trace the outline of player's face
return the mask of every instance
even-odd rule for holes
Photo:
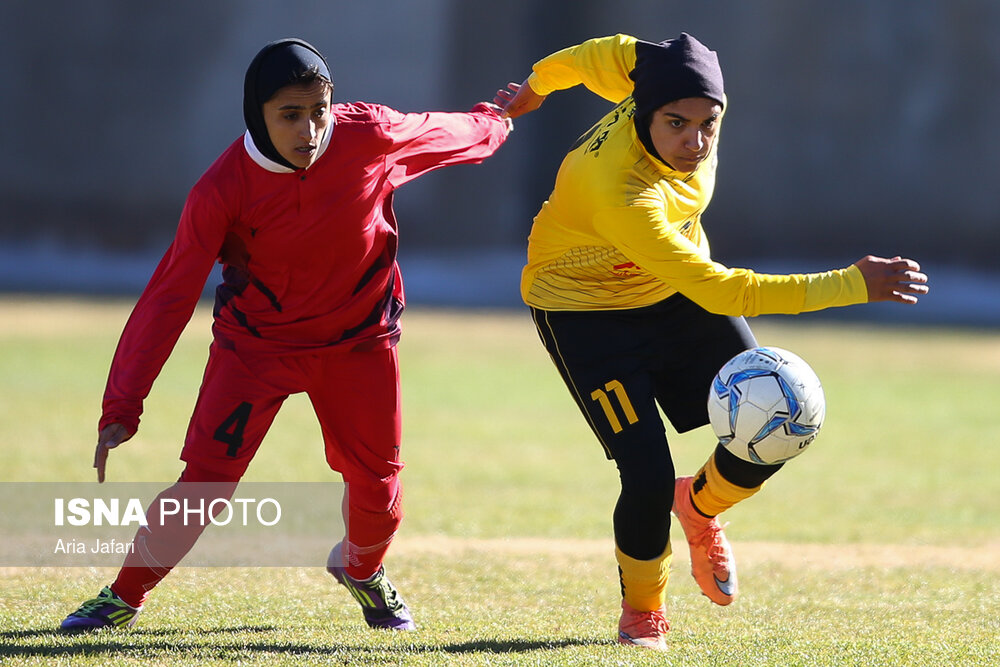
[[[677,171],[686,172],[693,172],[710,153],[715,140],[722,108],[718,102],[707,98],[693,97],[673,101],[659,108],[653,113],[650,124],[650,134],[652,142],[661,158]]]
[[[294,166],[300,168],[309,167],[317,158],[320,142],[330,122],[331,91],[329,86],[318,81],[307,85],[292,85],[281,88],[273,97],[262,105],[262,111],[270,139],[278,153]]]

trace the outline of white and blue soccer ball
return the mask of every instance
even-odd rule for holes
[[[801,454],[816,438],[825,417],[825,396],[820,381],[810,366],[794,353],[775,347],[757,347],[736,355],[720,369],[713,381],[709,392],[708,411],[711,426],[720,443],[739,458],[758,464],[778,464]]]

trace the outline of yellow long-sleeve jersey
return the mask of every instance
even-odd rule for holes
[[[578,140],[560,166],[553,191],[536,216],[529,238],[527,264],[522,273],[521,292],[526,304],[544,310],[608,310],[649,306],[679,292],[713,313],[751,316],[770,313],[795,313],[866,302],[867,292],[861,272],[855,267],[810,274],[775,275],[724,266],[712,260],[700,218],[712,198],[716,175],[718,135],[709,157],[692,173],[677,172],[650,155],[639,141],[634,128],[631,72],[636,62],[636,38],[624,34],[587,41],[551,55],[535,64],[527,83],[539,96],[581,84],[618,105]]]

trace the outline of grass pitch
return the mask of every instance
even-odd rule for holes
[[[1000,528],[996,500],[1000,495],[997,400],[1000,375],[1000,333],[822,323],[786,318],[751,322],[761,342],[791,349],[811,363],[825,384],[828,421],[814,446],[770,481],[765,490],[724,515],[740,566],[742,597],[727,609],[709,604],[689,576],[684,538],[677,528],[669,598],[670,654],[651,655],[614,644],[619,604],[609,516],[617,493],[616,473],[583,422],[540,345],[526,314],[412,310],[405,315],[401,357],[404,391],[404,446],[407,519],[386,564],[411,606],[421,629],[404,635],[373,632],[364,627],[354,601],[320,568],[179,568],[155,591],[134,630],[74,637],[53,632],[63,616],[113,578],[114,569],[0,568],[0,664],[238,664],[594,665],[617,664],[740,665],[972,665],[1000,663]],[[91,481],[95,426],[110,358],[131,303],[6,298],[0,300],[0,435],[5,456],[0,481]],[[208,352],[210,313],[200,309],[154,388],[138,436],[110,455],[109,480],[170,482],[181,470],[177,456]],[[285,405],[246,478],[255,481],[331,480],[308,401],[299,395]],[[707,428],[681,436],[669,433],[678,470],[691,473],[712,450]]]

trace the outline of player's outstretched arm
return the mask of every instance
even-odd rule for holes
[[[537,95],[526,80],[520,84],[511,82],[506,89],[498,90],[493,102],[503,109],[503,114],[510,118],[515,118],[535,110],[540,107],[547,96]]]
[[[916,261],[898,256],[889,259],[868,255],[855,263],[863,275],[867,289],[869,302],[884,301],[893,301],[901,303],[915,304],[920,296],[928,293],[927,276],[920,271],[920,266]]]
[[[103,483],[105,479],[105,471],[107,458],[110,450],[131,438],[133,434],[128,432],[124,425],[117,423],[111,423],[100,431],[96,448],[94,463],[93,467],[97,469],[98,482]]]

